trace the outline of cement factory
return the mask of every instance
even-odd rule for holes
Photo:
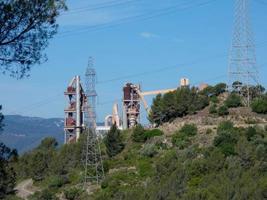
[[[127,83],[123,86],[122,93],[122,100],[121,111],[119,111],[119,105],[115,102],[112,108],[112,114],[107,115],[104,120],[104,126],[98,126],[95,120],[94,125],[97,135],[100,136],[104,135],[110,128],[112,124],[116,124],[119,129],[126,129],[131,128],[140,123],[140,115],[142,107],[143,107],[148,115],[150,111],[150,108],[145,98],[147,96],[162,94],[168,93],[176,90],[178,88],[173,88],[161,90],[149,91],[142,91],[141,86],[136,84],[131,83]],[[65,137],[65,143],[69,143],[74,142],[78,140],[82,131],[87,127],[88,116],[93,115],[95,119],[95,113],[91,111],[95,106],[90,97],[85,91],[81,82],[80,76],[75,76],[68,85],[64,94],[67,100],[67,108],[64,109],[65,115],[65,121],[64,125]],[[180,87],[184,87],[189,86],[189,80],[186,78],[182,78],[180,81]],[[89,87],[95,86],[89,79],[90,85],[89,83]],[[95,88],[91,88],[90,91],[94,91],[94,95],[96,96]]]

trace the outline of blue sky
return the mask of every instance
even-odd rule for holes
[[[16,80],[0,74],[0,102],[3,106],[3,114],[19,114],[28,116],[49,117],[64,117],[63,109],[66,105],[67,101],[63,93],[70,79],[75,75],[80,75],[83,80],[89,56],[94,57],[97,77],[98,108],[97,106],[98,121],[103,121],[104,116],[110,113],[114,102],[121,103],[122,87],[127,82],[140,83],[144,91],[177,87],[181,77],[188,77],[192,85],[196,85],[201,82],[214,83],[227,81],[228,53],[231,44],[233,23],[233,0],[122,0],[67,0],[69,11],[65,12],[58,20],[60,26],[58,35],[50,41],[50,44],[46,51],[49,61],[41,65],[33,67],[30,78],[20,80]],[[260,0],[251,0],[251,15],[257,48],[257,59],[260,72],[261,83],[267,87],[266,68],[267,60],[266,56],[267,42],[267,3]]]

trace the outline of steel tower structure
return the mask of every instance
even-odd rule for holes
[[[93,66],[93,59],[94,58],[90,57],[88,62],[88,66],[86,70],[85,77],[85,81],[86,87],[85,85],[86,90],[86,94],[88,105],[88,109],[87,107],[88,112],[85,115],[85,125],[89,128],[94,128],[94,127],[96,120],[96,102],[97,94],[95,89],[96,79],[96,72]]]
[[[245,103],[248,107],[250,103],[250,86],[255,85],[253,84],[258,84],[258,72],[256,64],[256,60],[255,47],[253,33],[251,24],[250,19],[250,15],[249,6],[250,0],[235,0],[235,5],[234,28],[233,33],[232,44],[230,52],[230,57],[228,73],[229,73],[228,84],[228,89],[230,92],[234,90],[237,91],[245,97]]]
[[[98,185],[100,181],[104,176],[104,172],[101,154],[100,147],[98,140],[98,138],[96,132],[96,100],[97,94],[95,89],[96,79],[96,74],[95,70],[93,66],[93,60],[90,56],[88,63],[88,67],[87,67],[85,75],[87,104],[86,109],[85,120],[85,124],[87,128],[86,133],[87,134],[85,154],[85,185],[90,182],[96,182]]]

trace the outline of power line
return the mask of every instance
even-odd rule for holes
[[[187,67],[188,70],[188,65],[195,65],[199,63],[199,62],[208,61],[211,59],[210,55],[209,57],[204,58],[196,60],[191,62],[187,62],[175,65],[172,66],[159,68],[155,70],[151,70],[139,73],[131,74],[123,76],[117,77],[115,78],[102,81],[98,81],[97,84],[103,84],[117,81],[126,79],[131,78],[147,75],[158,73],[165,71],[171,70],[174,69],[179,69]],[[225,57],[228,55],[226,54],[219,54],[221,55],[213,56],[212,58],[220,58]]]
[[[184,5],[177,4],[173,6],[155,11],[153,11],[149,13],[137,15],[129,17],[128,17],[114,21],[101,24],[97,25],[90,26],[85,28],[76,29],[68,31],[63,32],[59,34],[59,38],[62,38],[67,36],[71,36],[83,33],[92,31],[96,31],[114,27],[114,26],[118,26],[127,23],[131,23],[139,21],[143,21],[148,20],[153,18],[171,14],[176,12],[178,11],[182,11],[187,10],[192,8],[201,7],[209,4],[218,0],[211,0],[203,2],[192,5],[188,4],[188,2]]]
[[[212,59],[227,57],[227,54],[219,54],[211,57],[211,56],[195,60],[196,61],[191,62],[187,62],[167,67],[165,67],[159,68],[155,70],[151,70],[139,73],[131,74],[110,79],[101,81],[98,81],[97,84],[105,84],[122,80],[129,78],[140,77],[140,76],[149,75],[166,71],[174,69],[179,69],[184,68],[189,65],[195,65],[204,61],[209,61]],[[58,99],[57,98],[57,97],[62,95],[62,93],[58,93],[50,97],[34,103],[26,106],[22,107],[22,110],[32,111],[50,103]],[[264,41],[255,46],[259,48],[265,47],[267,43],[267,41]],[[104,105],[111,102],[107,101],[102,103],[100,101],[99,105]],[[267,62],[260,64],[258,68],[262,68],[266,63]],[[9,113],[18,113],[18,111],[17,110],[13,110]]]
[[[113,3],[109,3],[101,4],[93,6],[89,6],[81,8],[70,10],[68,13],[68,11],[64,13],[62,13],[63,16],[77,14],[85,12],[98,10],[107,8],[111,8],[118,7],[124,5],[125,5],[139,1],[141,0],[129,0],[125,1],[125,0],[123,1],[114,1]]]

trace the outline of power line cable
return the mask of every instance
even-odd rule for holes
[[[134,16],[128,17],[114,21],[101,24],[73,30],[63,32],[57,35],[61,38],[68,36],[72,36],[75,35],[92,31],[96,31],[114,27],[120,25],[127,23],[131,23],[139,21],[143,21],[148,20],[153,18],[171,14],[176,12],[178,11],[182,11],[187,10],[192,8],[201,7],[205,5],[207,5],[218,0],[211,0],[203,2],[193,5],[189,5],[187,1],[187,5],[182,5],[184,6],[179,5],[173,6],[148,13]]]
[[[64,34],[69,33],[75,31],[80,31],[84,30],[97,28],[99,27],[101,28],[103,26],[112,25],[112,23],[122,23],[122,22],[137,18],[144,17],[148,15],[150,15],[158,12],[167,11],[171,9],[171,10],[176,9],[176,8],[182,6],[179,4],[175,4],[177,5],[166,8],[162,9],[159,9],[155,11],[153,11],[149,13],[145,13],[138,15],[127,17],[120,19],[109,22],[104,23],[102,24],[94,25],[87,27],[78,29],[74,29],[69,31],[62,32],[61,34]],[[191,1],[192,3],[192,0]],[[187,3],[188,5],[188,2]]]
[[[139,73],[122,76],[111,79],[100,81],[97,82],[97,84],[104,84],[114,82],[121,80],[127,79],[128,78],[132,78],[146,75],[150,75],[152,74],[179,68],[180,69],[185,67],[189,65],[195,65],[200,63],[204,61],[210,61],[212,57],[214,59],[218,58],[222,58],[228,56],[228,54],[219,54],[211,57],[210,56],[205,58],[198,59],[192,62],[187,62],[171,66],[167,67],[163,67],[155,70],[151,70]],[[45,99],[29,105],[27,106],[22,107],[22,110],[27,110],[31,111],[44,105],[46,105],[58,99],[55,98],[62,95],[62,93],[59,93],[57,94]],[[267,41],[264,41],[255,46],[262,48],[266,46],[267,42]],[[104,105],[111,102],[112,101],[108,101],[106,102],[100,103],[100,105]],[[260,64],[258,68],[262,68],[266,63],[267,62]],[[19,113],[15,110],[14,110],[10,112],[13,113]]]
[[[123,5],[127,5],[141,0],[129,0],[125,1],[125,0],[123,1],[117,1],[111,4],[112,3],[107,4],[92,6],[84,7],[79,9],[75,9],[68,11],[64,13],[62,13],[62,16],[72,15],[75,14],[79,14],[85,12],[98,10],[108,8],[113,8],[118,7]]]

